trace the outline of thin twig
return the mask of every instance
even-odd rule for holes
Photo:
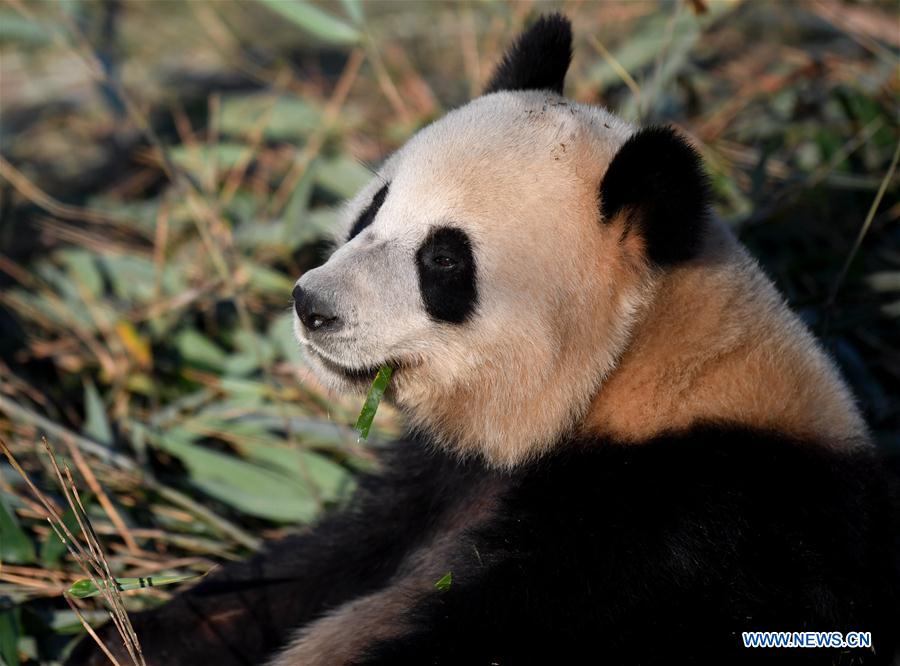
[[[619,76],[626,85],[631,91],[635,98],[635,103],[640,109],[641,99],[641,90],[638,84],[623,65],[615,57],[595,35],[588,35],[588,39],[590,43],[601,55],[607,63]]]
[[[62,595],[79,620],[85,630],[93,639],[114,666],[121,666],[120,662],[114,656],[87,620],[83,616],[79,609],[68,595]]]
[[[64,204],[47,194],[32,182],[0,154],[0,177],[5,179],[23,196],[34,204],[52,214],[64,219],[96,223],[133,224],[130,220],[108,213]]]
[[[70,440],[65,440],[72,458],[91,490],[97,497],[100,504],[130,551],[139,554],[141,550],[121,516],[98,481],[91,468],[86,462],[80,449]]]
[[[313,159],[317,156],[351,89],[356,79],[365,56],[361,49],[354,49],[351,53],[326,107],[321,126],[308,140],[301,154],[296,158],[294,166],[284,178],[269,203],[267,209],[269,216],[276,216],[283,210],[290,196],[296,188]]]
[[[90,579],[100,591],[111,612],[113,622],[132,661],[139,666],[145,666],[140,644],[132,626],[119,589],[101,545],[91,525],[70,470],[66,464],[63,471],[59,466],[55,452],[46,438],[42,438],[45,451],[49,457],[53,470],[77,521],[83,537],[88,546],[89,556],[86,561],[78,560],[83,570],[88,574]],[[96,577],[92,574],[92,569],[100,572]],[[70,552],[75,556],[76,551],[69,547]]]
[[[823,325],[823,331],[827,333],[831,316],[838,292],[866,236],[885,193],[893,177],[900,159],[900,141],[898,141],[889,167],[884,177],[851,249],[829,292],[825,307],[825,315]]]
[[[265,133],[278,102],[285,92],[290,81],[290,76],[288,70],[283,70],[276,80],[273,91],[270,95],[270,103],[250,131],[248,137],[247,146],[227,174],[219,198],[221,206],[227,206],[233,198],[243,181],[249,166],[260,147]]]
[[[385,66],[375,41],[366,34],[365,41],[366,53],[369,61],[372,65],[380,88],[402,123],[407,124],[411,122],[412,116]]]
[[[34,483],[26,471],[22,468],[4,440],[0,437],[0,448],[7,458],[10,464],[26,483],[34,496],[43,506],[50,526],[89,579],[101,590],[110,610],[113,621],[135,666],[146,666],[138,641],[105,556],[87,517],[76,486],[67,467],[64,475],[57,462],[55,453],[45,437],[42,441],[58,482],[75,516],[87,547],[74,535],[62,519],[59,513],[43,492]]]
[[[785,205],[800,193],[806,191],[822,182],[853,153],[868,142],[871,137],[883,126],[882,118],[875,118],[864,126],[838,149],[827,161],[800,181],[786,184],[772,196],[766,204],[738,223],[738,226],[751,225],[768,218],[776,209]]]

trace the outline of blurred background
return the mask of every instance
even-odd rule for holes
[[[351,429],[361,402],[329,394],[313,379],[291,337],[290,291],[295,278],[328,256],[324,235],[335,220],[335,207],[370,178],[370,170],[421,126],[479,93],[507,42],[541,11],[564,10],[575,24],[575,54],[566,94],[580,101],[604,104],[633,122],[674,122],[702,151],[714,183],[716,209],[750,248],[841,366],[867,414],[877,443],[892,455],[900,455],[900,178],[895,171],[900,125],[900,11],[895,1],[638,0],[619,2],[402,2],[0,0],[0,438],[73,530],[75,519],[53,474],[42,435],[71,470],[114,576],[185,576],[240,557],[347,497],[356,471],[371,465],[370,446],[398,431],[396,416],[383,407],[368,445]],[[47,524],[44,510],[22,478],[4,459],[0,468],[0,662],[56,663],[83,628],[59,593],[84,575]],[[125,594],[130,610],[161,603],[176,588],[158,587]],[[90,622],[108,617],[93,600],[75,602]]]

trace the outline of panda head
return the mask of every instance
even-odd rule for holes
[[[481,453],[490,463],[506,468],[540,454],[577,424],[622,351],[661,270],[693,258],[706,222],[706,184],[697,154],[677,133],[664,127],[639,130],[601,108],[577,104],[560,96],[571,55],[571,27],[565,18],[555,15],[539,19],[507,52],[483,95],[418,132],[384,164],[375,178],[348,204],[340,244],[326,264],[304,274],[294,289],[297,336],[317,374],[336,391],[364,392],[382,363],[396,368],[388,396],[414,424],[440,443],[462,453]]]

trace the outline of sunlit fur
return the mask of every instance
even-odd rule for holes
[[[640,234],[627,228],[625,216],[601,225],[597,196],[607,165],[635,128],[602,109],[570,102],[551,92],[497,92],[475,100],[419,132],[385,164],[379,175],[345,210],[344,232],[385,181],[391,189],[373,224],[309,277],[337,291],[356,315],[351,331],[327,351],[331,360],[350,367],[369,367],[389,360],[401,362],[389,396],[415,425],[458,453],[481,455],[491,464],[508,469],[543,454],[565,433],[594,432],[635,440],[703,419],[720,419],[848,441],[864,432],[862,421],[837,372],[755,264],[719,223],[712,221],[699,257],[683,265],[661,271],[647,262]],[[471,236],[478,267],[479,304],[472,320],[458,327],[430,321],[424,312],[414,277],[413,253],[430,228],[438,222],[458,226]],[[346,381],[320,364],[314,352],[309,357],[327,384],[338,390],[362,391],[366,383]]]
[[[617,367],[594,398],[584,424],[585,431],[623,441],[641,441],[667,430],[680,430],[700,421],[719,421],[748,425],[814,440],[836,448],[853,447],[865,442],[866,428],[851,395],[830,359],[749,255],[723,227],[712,224],[697,259],[662,273],[654,284],[651,306],[645,310]]]

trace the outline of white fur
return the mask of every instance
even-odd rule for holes
[[[709,243],[697,260],[660,274],[647,264],[642,239],[621,219],[601,221],[597,195],[608,164],[635,128],[602,109],[570,102],[550,92],[498,92],[478,98],[420,131],[387,161],[377,177],[345,208],[344,234],[383,183],[390,183],[388,194],[372,225],[340,247],[325,265],[305,274],[298,283],[327,297],[346,322],[339,332],[312,341],[298,325],[298,337],[325,383],[340,391],[364,391],[368,385],[332,371],[322,360],[357,369],[399,362],[389,394],[414,425],[430,433],[438,442],[463,455],[478,454],[497,467],[512,467],[541,455],[565,433],[593,432],[636,441],[666,429],[719,418],[809,435],[847,439],[865,433],[861,418],[837,372],[784,302],[773,303],[774,288],[734,241]],[[448,225],[462,228],[472,241],[477,269],[478,305],[473,317],[461,325],[436,322],[427,316],[420,292],[414,254],[433,227]],[[731,349],[757,349],[751,363],[735,357],[727,374],[711,350],[722,346],[698,340],[691,332],[715,321],[726,322]],[[674,397],[666,381],[686,371],[670,362],[682,358],[702,369],[720,365],[718,374],[691,374],[692,392]],[[622,357],[652,330],[666,331],[637,358],[628,355],[628,378],[616,373]],[[798,386],[812,389],[800,396]]]
[[[549,92],[501,92],[476,99],[419,132],[385,163],[378,176],[346,207],[343,227],[346,231],[383,183],[390,182],[389,192],[372,226],[338,249],[327,264],[304,275],[299,284],[332,299],[347,322],[342,330],[317,342],[297,333],[324,379],[337,390],[361,390],[365,386],[330,372],[318,357],[349,368],[364,368],[399,360],[392,396],[413,422],[461,452],[480,452],[497,465],[511,465],[546,448],[564,431],[573,427],[625,344],[636,303],[640,302],[642,279],[624,285],[603,269],[604,250],[611,254],[613,237],[603,235],[595,195],[607,164],[634,129],[603,109],[575,104]],[[453,225],[466,231],[474,246],[477,268],[478,307],[472,319],[461,325],[433,322],[426,314],[419,291],[414,255],[432,226]]]

